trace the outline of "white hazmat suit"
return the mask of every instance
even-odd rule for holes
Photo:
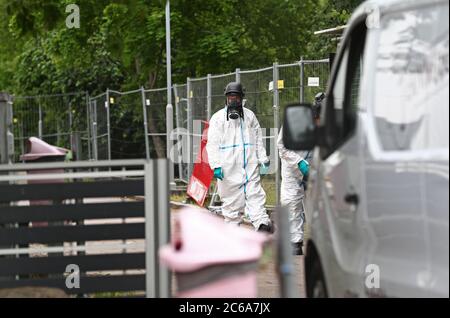
[[[281,173],[282,177],[280,199],[280,203],[288,208],[289,212],[290,225],[291,241],[293,243],[303,242],[305,217],[303,201],[304,199],[304,186],[301,184],[303,176],[298,166],[299,162],[303,160],[309,161],[312,153],[307,151],[295,151],[289,150],[284,147],[282,136],[282,129],[281,127],[278,137],[277,144],[281,161],[282,170]]]
[[[247,215],[256,230],[261,224],[269,225],[270,220],[265,207],[266,195],[261,185],[259,169],[259,165],[268,162],[267,156],[262,140],[261,128],[257,119],[252,111],[243,107],[244,118],[232,119],[227,119],[227,112],[225,107],[213,115],[210,121],[208,132],[208,141],[206,147],[210,167],[213,169],[221,167],[223,172],[223,180],[218,180],[218,192],[223,202],[222,213],[227,222],[238,224],[242,222],[243,214]]]

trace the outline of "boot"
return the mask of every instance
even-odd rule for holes
[[[297,243],[292,243],[293,249],[293,255],[303,255],[302,246],[303,248],[303,242],[295,242]]]
[[[261,224],[257,230],[258,232],[262,232],[273,233],[274,231],[274,227],[271,222],[267,225],[265,224]]]

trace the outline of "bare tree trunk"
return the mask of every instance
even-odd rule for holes
[[[137,77],[138,77],[141,71],[141,67],[140,64],[141,64],[138,58],[135,58],[135,69]]]

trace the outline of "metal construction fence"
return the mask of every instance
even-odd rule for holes
[[[267,151],[270,156],[272,164],[268,178],[274,179],[278,194],[279,173],[275,138],[281,122],[284,105],[295,102],[313,102],[315,94],[326,89],[329,72],[329,60],[301,60],[295,63],[282,65],[275,63],[271,67],[255,70],[245,70],[237,69],[232,73],[195,78],[187,78],[186,83],[173,85],[174,106],[173,132],[167,132],[166,126],[167,88],[149,89],[140,88],[132,91],[121,92],[108,89],[97,97],[84,93],[38,96],[15,97],[13,106],[16,153],[25,153],[24,140],[32,136],[37,136],[52,144],[74,150],[77,159],[102,160],[119,159],[160,158],[169,156],[174,162],[175,178],[187,183],[199,148],[202,129],[202,122],[207,120],[225,105],[224,90],[226,84],[232,81],[240,81],[245,89],[246,107],[254,111],[262,127]],[[171,147],[167,147],[168,141]]]
[[[72,150],[76,160],[86,160],[92,158],[90,130],[88,129],[89,121],[87,105],[88,95],[86,92],[32,96],[15,96],[13,102],[13,129],[14,137],[15,161],[19,161],[19,156],[27,151],[25,141],[30,137],[35,136],[51,144],[61,147],[67,148]]]

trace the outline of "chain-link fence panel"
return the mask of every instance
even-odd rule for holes
[[[315,95],[320,92],[325,92],[327,87],[329,72],[329,67],[328,59],[313,61],[302,61],[303,67],[303,97],[302,101],[308,103],[313,103]]]
[[[280,65],[278,67],[280,85],[279,86],[279,95],[280,117],[280,126],[281,124],[285,106],[291,103],[300,102],[301,90],[301,76],[300,72],[301,68],[299,62],[294,64]]]
[[[37,98],[15,97],[13,104],[13,120],[14,146],[15,151],[14,160],[15,162],[19,161],[20,155],[26,153],[25,142],[29,137],[34,136],[39,137],[41,120],[39,119],[42,117],[39,106],[39,101]]]
[[[273,90],[271,87],[271,83],[273,83],[273,67],[255,71],[240,71],[240,81],[244,87],[245,91],[245,99],[246,101],[245,106],[254,112],[262,129],[264,145],[269,156],[274,154],[269,154],[270,144],[270,140],[274,138],[271,134],[270,129],[275,127],[274,118],[274,111],[273,107],[274,103]]]
[[[92,140],[93,158],[97,160],[109,160],[109,150],[108,141],[110,134],[108,124],[108,111],[106,102],[107,100],[107,93],[103,93],[90,99],[91,124],[92,130],[91,129]]]
[[[190,143],[192,151],[188,150],[191,154],[190,163],[190,171],[192,171],[193,164],[197,158],[200,148],[202,131],[204,127],[203,122],[208,120],[208,94],[207,77],[202,77],[204,78],[190,79],[189,91],[188,94],[190,111],[188,111],[188,115],[191,119],[191,123],[188,129],[190,133]]]
[[[256,116],[262,129],[263,140],[267,155],[271,160],[270,174],[262,176],[262,184],[267,196],[267,203],[272,205],[275,204],[276,198],[275,170],[276,150],[274,141],[276,136],[273,128],[276,127],[274,120],[274,116],[273,71],[273,67],[263,69],[254,71],[240,71],[239,75],[240,81],[244,87],[245,91],[246,107],[252,110]]]
[[[190,97],[192,109],[192,119],[193,121],[197,120],[201,120],[208,121],[207,114],[208,114],[207,107],[207,78],[200,78],[198,79],[191,79],[191,88],[189,97]]]
[[[73,160],[88,160],[92,158],[92,155],[90,139],[89,120],[88,103],[88,96],[86,92],[69,97],[69,125],[71,128],[70,133],[70,144],[74,156]]]
[[[273,105],[273,90],[269,90],[270,83],[273,82],[273,68],[272,67],[254,71],[240,71],[240,81],[244,87],[245,91],[245,97],[246,102],[245,106],[253,111],[257,117],[261,127],[264,128],[274,128]]]
[[[110,132],[110,145],[111,159],[135,159],[146,158],[146,149],[144,125],[144,117],[142,103],[142,90],[137,90],[125,92],[120,92],[109,90],[108,93],[109,100]]]
[[[70,125],[69,120],[70,112],[68,102],[65,97],[59,98],[44,97],[40,99],[40,104],[42,108],[42,139],[51,144],[60,147],[70,148]]]
[[[158,89],[145,90],[146,109],[147,117],[149,152],[150,158],[162,158],[166,157],[167,134],[166,131],[166,117],[167,95],[167,88],[162,88]]]
[[[174,85],[174,89],[175,111],[175,128],[181,128],[188,129],[188,114],[187,91],[187,85],[186,84],[182,85]]]
[[[81,92],[79,93],[63,94],[32,96],[19,96],[15,97],[13,107],[14,118],[13,121],[14,125],[15,145],[16,153],[15,160],[18,161],[21,154],[25,154],[25,141],[31,137],[37,137],[52,145],[72,150],[74,160],[84,160],[89,158],[90,154],[88,123],[87,115],[86,93]]]
[[[311,104],[314,103],[314,98],[317,93],[326,91],[329,73],[329,68],[328,59],[312,61],[301,61],[297,63],[282,65],[278,65],[279,78],[281,86],[279,90],[280,120],[280,125],[283,121],[284,109],[286,105],[293,103],[303,102]]]

